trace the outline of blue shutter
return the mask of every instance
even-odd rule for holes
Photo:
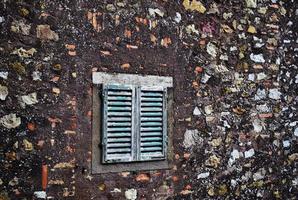
[[[130,162],[134,159],[134,151],[133,151],[135,143],[134,140],[134,122],[135,118],[133,115],[134,111],[135,97],[135,90],[132,86],[118,85],[103,85],[103,125],[102,123],[103,133],[102,143],[103,151],[103,163]]]
[[[167,142],[167,120],[166,97],[166,89],[162,87],[145,87],[143,86],[139,88],[137,93],[138,95],[139,107],[138,105],[139,113],[139,121],[138,128],[139,132],[138,137],[138,147],[139,145],[138,153],[138,157],[140,161],[153,160],[160,160],[165,159]]]

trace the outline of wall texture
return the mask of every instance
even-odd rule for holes
[[[41,190],[41,163],[48,165],[49,173],[47,192],[51,199],[178,199],[298,199],[298,122],[297,27],[298,3],[294,0],[200,0],[129,0],[96,0],[90,1],[72,0],[1,0],[0,7],[0,194],[0,200],[15,199],[32,199],[33,193]],[[92,71],[114,72],[172,76],[174,80],[174,166],[168,170],[117,173],[98,175],[91,174]]]

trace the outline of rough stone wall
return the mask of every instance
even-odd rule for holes
[[[231,0],[222,1],[172,0],[90,1],[76,0],[52,1],[2,0],[0,4],[0,147],[0,199],[32,199],[33,193],[41,190],[41,164],[48,165],[49,173],[47,192],[50,199],[236,199],[297,199],[298,193],[297,162],[298,158],[297,75],[297,28],[298,3],[294,0]],[[99,71],[173,76],[175,84],[174,91],[174,162],[172,169],[164,170],[93,175],[90,171],[91,151],[92,84],[91,79],[92,71]]]

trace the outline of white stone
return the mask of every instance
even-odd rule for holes
[[[186,28],[185,27],[187,33],[190,34],[194,34],[192,33],[199,35],[199,30],[195,28],[195,25],[193,24],[188,25]]]
[[[34,196],[39,199],[46,199],[47,195],[45,191],[36,191],[35,193],[34,191]]]
[[[244,152],[244,157],[246,158],[250,158],[250,157],[254,156],[255,153],[254,149],[250,149],[250,150]]]
[[[237,183],[237,181],[233,179],[232,178],[230,182],[231,184],[231,185],[233,188],[236,187]]]
[[[200,173],[197,177],[197,179],[201,179],[209,177],[210,173],[211,172],[207,172],[203,173]]]
[[[249,74],[248,77],[249,82],[250,81],[254,81],[255,79],[255,74]]]
[[[209,115],[213,113],[213,106],[212,105],[208,105],[204,107],[204,110],[207,115]]]
[[[207,53],[213,57],[215,58],[217,55],[217,48],[214,43],[209,42],[207,45]]]
[[[201,83],[205,83],[204,84],[208,82],[208,80],[212,77],[206,73],[204,73],[201,79]]]
[[[220,55],[220,60],[223,60],[228,61],[228,55],[224,54],[222,55]]]
[[[229,71],[227,67],[225,65],[221,64],[219,65],[214,65],[215,71],[219,73],[221,73],[228,72]]]
[[[283,147],[286,148],[290,146],[290,141],[288,140],[284,140],[283,143]]]
[[[8,88],[6,86],[2,86],[0,83],[0,100],[4,101],[6,98],[8,94]]]
[[[194,111],[193,109],[193,115],[198,116],[200,116],[202,114],[199,108],[198,107],[195,107]]]
[[[264,104],[260,105],[256,105],[257,112],[258,111],[262,113],[266,113],[271,112],[271,108],[270,107],[269,108],[267,104]]]
[[[262,72],[263,73],[258,73],[257,76],[257,80],[262,80],[267,78],[267,75],[266,74]]]
[[[163,13],[160,9],[157,8],[153,9],[154,8],[149,8],[148,10],[150,15],[153,17],[157,16],[156,15],[156,14],[161,17],[165,16],[164,15],[164,11]]]
[[[231,12],[229,13],[223,13],[223,18],[226,20],[232,17],[233,15],[233,13]]]
[[[233,149],[233,151],[231,153],[231,157],[234,159],[239,159],[240,157],[240,153],[237,149]]]
[[[298,127],[296,127],[294,131],[294,134],[297,138],[298,136]]]
[[[258,119],[255,119],[253,122],[254,131],[258,133],[262,131],[263,129],[262,121]]]
[[[31,94],[21,96],[19,99],[21,106],[24,107],[27,105],[33,105],[37,103],[38,103],[37,97],[37,93],[35,92],[33,93],[29,93]]]
[[[137,190],[135,189],[129,189],[125,191],[125,198],[128,200],[136,200],[137,198]]]
[[[257,43],[253,46],[255,46],[255,48],[260,48],[264,46],[264,43]]]
[[[115,188],[110,192],[113,193],[121,193],[121,189],[117,188]]]
[[[175,22],[179,23],[182,19],[181,14],[178,12],[176,12],[176,14],[175,19],[174,17]]]
[[[6,80],[8,77],[8,72],[0,72],[0,77]]]
[[[254,181],[262,180],[265,176],[266,174],[266,170],[263,168],[259,169],[255,174],[254,172],[253,177]]]
[[[257,91],[257,93],[255,95],[254,99],[256,100],[260,100],[266,98],[266,90],[264,89],[259,88]]]
[[[41,77],[42,73],[38,71],[33,71],[32,75],[32,79],[35,81],[41,81]]]
[[[276,88],[272,89],[270,89],[269,92],[269,98],[276,100],[279,100],[280,98],[282,93]]]
[[[198,142],[199,137],[198,132],[199,134],[198,130],[186,130],[186,132],[184,134],[184,138],[183,145],[185,148],[189,148],[195,145],[196,145],[197,140]]]
[[[230,46],[230,51],[233,52],[233,51],[237,51],[237,47],[236,46],[232,46],[231,48]]]
[[[256,8],[257,6],[257,0],[245,0],[246,2],[246,6],[250,8]]]
[[[237,160],[235,159],[239,159],[241,154],[240,153],[237,149],[233,149],[233,152],[232,150],[231,155],[228,162],[229,166],[233,166],[231,165]]]
[[[10,129],[18,127],[21,123],[21,119],[20,117],[16,117],[16,114],[12,113],[7,115],[6,115],[1,118],[0,119],[0,124],[6,128]]]
[[[265,63],[265,61],[263,55],[264,54],[255,54],[251,53],[250,55],[250,59],[257,63]]]

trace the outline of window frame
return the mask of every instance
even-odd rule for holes
[[[173,158],[172,141],[173,124],[174,124],[172,108],[173,102],[173,81],[172,77],[154,76],[148,75],[146,76],[130,74],[111,74],[103,72],[93,72],[92,76],[93,80],[93,89],[92,102],[93,106],[92,113],[92,158],[91,165],[93,174],[115,172],[130,171],[147,170],[168,169],[171,167]],[[102,100],[100,96],[102,92],[102,88],[103,84],[115,84],[134,85],[140,87],[152,87],[161,86],[165,88],[167,93],[165,101],[166,101],[167,107],[165,110],[167,116],[166,125],[166,143],[167,141],[166,149],[164,149],[165,156],[165,160],[156,160],[135,162],[119,163],[102,163],[102,148],[101,142],[102,130],[101,131],[102,123]]]

